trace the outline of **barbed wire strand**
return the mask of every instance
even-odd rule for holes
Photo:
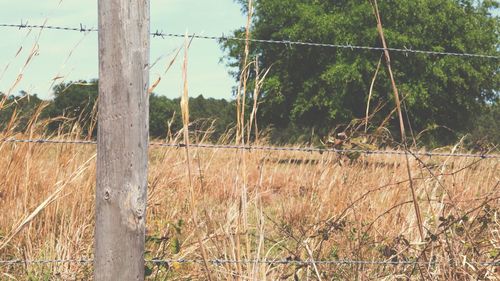
[[[346,44],[336,44],[322,43],[298,41],[261,39],[249,39],[248,42],[258,43],[279,44],[289,46],[294,45],[333,48],[357,50],[361,50],[382,51],[386,50],[396,52],[401,52],[406,54],[410,53],[432,55],[456,56],[467,57],[471,57],[493,59],[500,59],[500,56],[489,55],[468,53],[450,52],[439,51],[417,50],[409,48],[391,48],[375,47]],[[192,34],[187,36],[199,39],[204,39],[222,41],[246,41],[245,38],[230,36],[207,36]],[[186,35],[170,33],[157,32],[151,34],[154,37],[184,37]]]
[[[405,155],[406,152],[402,150],[374,150],[352,149],[319,148],[317,147],[290,147],[268,146],[233,145],[217,144],[190,144],[189,146],[193,148],[220,149],[267,151],[290,151],[301,152],[336,153],[340,154],[353,153],[358,153],[368,155]],[[0,140],[0,142],[7,143],[23,143],[46,144],[66,144],[89,145],[96,145],[97,141],[81,140],[68,140],[46,139],[27,139],[5,138]],[[417,156],[440,157],[452,157],[471,158],[494,159],[500,158],[500,155],[496,154],[483,154],[461,153],[422,152],[411,151],[411,153]],[[170,143],[152,142],[148,145],[152,146],[181,148],[186,146],[182,143]]]
[[[451,263],[453,261],[431,261],[427,262],[419,261],[403,260],[399,261],[395,260],[351,260],[347,259],[331,260],[304,260],[282,259],[268,260],[270,259],[245,259],[241,260],[221,259],[212,259],[207,262],[214,265],[233,264],[260,264],[281,265],[285,264],[302,265],[310,265],[315,264],[322,265],[434,265],[447,263]],[[94,262],[92,258],[82,258],[80,259],[51,259],[29,260],[18,259],[8,260],[0,260],[0,265],[33,264],[75,263],[85,264]],[[146,263],[171,265],[176,263],[181,264],[188,264],[190,263],[203,264],[205,260],[199,259],[147,259]],[[465,261],[463,262],[465,263],[484,266],[500,266],[500,261],[485,262]]]
[[[386,50],[396,52],[431,55],[450,56],[454,56],[474,58],[481,58],[499,60],[500,56],[482,54],[466,53],[455,52],[437,51],[420,50],[409,48],[391,48],[375,47],[345,44],[335,44],[285,40],[257,39],[249,39],[248,41],[253,43],[276,44],[288,46],[296,45],[301,46],[321,47],[332,48],[358,50],[385,51]],[[95,28],[86,28],[86,26],[82,24],[78,27],[69,27],[49,25],[33,25],[21,22],[21,24],[10,24],[0,23],[0,27],[8,27],[22,29],[29,28],[44,29],[49,29],[66,31],[89,32],[96,32],[99,30]],[[246,41],[246,38],[231,36],[211,36],[190,34],[186,36],[193,38],[220,41]],[[173,38],[185,38],[186,34],[167,33],[157,30],[150,35],[157,38],[175,37]]]
[[[94,259],[81,258],[83,259],[51,259],[29,260],[18,259],[8,260],[0,260],[0,265],[7,265],[26,264],[44,264],[65,263],[81,263],[83,264],[88,263],[92,263]]]

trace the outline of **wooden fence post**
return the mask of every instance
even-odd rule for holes
[[[96,214],[95,229],[94,280],[144,280],[145,213],[146,214],[148,150],[148,118],[149,103],[148,98],[150,30],[149,0],[98,0],[99,26],[99,77],[97,161],[97,177],[95,210]]]

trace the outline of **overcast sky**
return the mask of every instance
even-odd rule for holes
[[[50,98],[52,94],[51,86],[54,78],[58,77],[57,83],[83,79],[88,80],[98,77],[97,48],[97,32],[87,34],[52,30],[39,31],[35,29],[31,31],[0,27],[0,92],[8,93],[10,89],[12,94],[24,90],[30,93],[36,93],[43,98]],[[245,24],[245,18],[240,11],[240,7],[231,0],[151,0],[151,30],[183,34],[187,32],[203,35],[216,35],[227,34]],[[56,25],[74,27],[79,27],[81,23],[88,27],[97,27],[97,1],[67,0],[0,0],[0,23],[15,23],[41,24],[47,19],[47,25]],[[201,94],[208,97],[231,99],[231,90],[235,83],[224,64],[219,62],[223,54],[216,42],[208,40],[194,40],[190,50],[188,78],[191,97]],[[156,80],[159,74],[163,76],[166,66],[171,59],[173,51],[183,44],[183,39],[165,38],[151,38],[151,63],[162,57],[150,72],[151,80]],[[178,60],[156,88],[155,92],[172,98],[180,96],[181,84],[180,60]],[[23,72],[23,67],[40,33],[37,53]],[[22,71],[22,80],[16,85],[16,79]],[[15,56],[21,46],[21,52]]]

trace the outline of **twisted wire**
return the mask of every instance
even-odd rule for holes
[[[401,52],[407,54],[423,54],[428,55],[451,56],[474,58],[481,58],[499,60],[500,56],[490,55],[485,54],[465,53],[455,52],[437,51],[421,50],[409,48],[391,48],[375,47],[346,44],[336,44],[313,42],[299,41],[263,39],[253,39],[251,38],[247,40],[254,43],[277,44],[287,46],[306,46],[357,50],[361,50],[382,51],[386,50],[394,52]],[[220,41],[246,41],[246,38],[231,36],[213,36],[190,34],[165,33],[157,30],[151,33],[152,38],[164,38],[168,37],[181,38],[189,37],[193,38]],[[48,25],[34,25],[25,23],[17,24],[12,24],[0,23],[0,27],[6,27],[22,29],[28,28],[60,30],[66,31],[89,32],[96,32],[99,30],[95,28],[86,28],[86,26],[82,24],[78,27],[71,27]]]
[[[496,154],[482,154],[460,153],[425,152],[413,151],[409,152],[402,150],[375,150],[353,149],[320,148],[316,147],[290,147],[268,146],[235,145],[216,144],[189,144],[189,147],[195,148],[216,149],[223,149],[257,151],[284,151],[307,152],[330,153],[346,154],[351,153],[358,153],[368,155],[405,155],[407,152],[417,156],[440,157],[452,157],[471,158],[494,159],[500,158],[500,155]],[[91,145],[96,145],[97,141],[81,140],[68,140],[46,139],[25,139],[5,138],[0,140],[0,142],[9,143],[23,143],[46,144],[68,144]],[[182,143],[171,143],[151,142],[149,146],[181,148],[187,146]]]
[[[307,260],[277,259],[273,260],[267,259],[244,259],[240,260],[226,259],[211,259],[206,262],[213,265],[236,264],[258,264],[281,265],[289,264],[298,265],[310,265],[314,264],[321,265],[434,265],[447,263],[451,263],[451,261],[446,262],[442,261],[429,261],[429,262],[410,260],[352,260],[348,259],[328,260]],[[90,258],[83,258],[79,259],[50,259],[28,260],[19,259],[7,260],[0,260],[0,265],[33,264],[44,265],[42,264],[67,263],[77,263],[84,264],[93,263],[94,260]],[[149,263],[162,265],[183,264],[204,264],[204,259],[148,259],[144,262]],[[477,265],[486,266],[500,266],[500,261],[482,262],[470,261],[466,263]]]

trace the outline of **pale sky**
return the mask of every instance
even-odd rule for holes
[[[72,81],[82,79],[89,80],[98,77],[97,32],[92,32],[86,35],[80,32],[51,30],[22,30],[0,27],[0,92],[8,93],[11,88],[12,95],[23,89],[31,94],[37,93],[41,98],[50,98],[52,94],[51,85],[54,77],[60,77],[56,83]],[[187,32],[202,35],[215,35],[228,34],[233,30],[245,25],[245,16],[241,14],[240,7],[232,0],[151,0],[151,32],[158,31],[183,34]],[[14,23],[42,24],[48,18],[47,25],[56,25],[72,27],[79,27],[81,23],[90,28],[97,28],[97,1],[67,0],[0,0],[0,23]],[[220,60],[224,54],[215,41],[195,39],[190,49],[188,74],[190,97],[202,94],[206,97],[224,98],[228,99],[232,97],[232,88],[235,84],[234,79],[228,75],[228,70]],[[172,52],[183,44],[183,38],[151,38],[151,63],[162,57],[151,70],[150,75],[152,82],[161,74],[163,79],[154,92],[172,98],[180,96],[181,86],[181,59],[177,60],[167,74],[163,76],[166,66],[173,56]],[[28,58],[39,34],[38,52],[23,71],[23,66]],[[15,84],[19,73],[23,73],[21,82]],[[15,56],[21,46],[21,52]]]

